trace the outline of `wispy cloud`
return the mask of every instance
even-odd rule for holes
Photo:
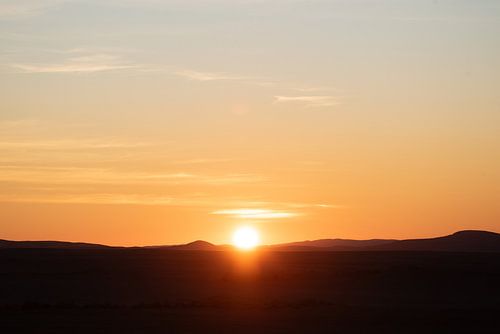
[[[336,204],[324,203],[316,203],[298,202],[294,202],[258,201],[250,201],[237,201],[232,203],[234,207],[260,208],[265,207],[271,207],[278,208],[282,210],[286,211],[290,209],[334,209],[343,208],[346,206]]]
[[[169,142],[154,142],[148,141],[143,138],[134,138],[119,136],[90,136],[81,134],[93,132],[93,124],[77,122],[73,123],[44,121],[34,119],[0,120],[0,164],[31,164],[39,165],[44,163],[59,164],[87,164],[91,161],[98,164],[111,161],[126,160],[134,156],[139,156],[143,157],[156,151],[159,145],[169,146]],[[63,137],[57,134],[67,132],[69,134]]]
[[[134,185],[184,184],[216,186],[253,183],[265,180],[262,176],[251,174],[227,174],[217,175],[197,174],[181,171],[155,172],[135,172],[119,171],[107,168],[58,167],[43,166],[39,167],[35,166],[0,165],[0,182],[4,182],[28,184],[60,184],[72,185],[83,184],[106,185]]]
[[[181,70],[174,73],[177,75],[186,78],[190,80],[199,81],[211,81],[232,80],[240,80],[245,79],[244,77],[232,76],[224,73],[202,72],[191,70]]]
[[[34,64],[18,63],[10,64],[11,67],[25,73],[88,73],[108,71],[131,69],[142,67],[137,64],[133,64],[122,59],[118,56],[109,54],[86,54],[74,57],[72,57],[59,63],[43,64]]]
[[[336,90],[333,87],[313,86],[301,84],[295,84],[289,81],[275,80],[265,77],[242,75],[232,74],[224,72],[214,72],[198,71],[190,69],[186,69],[173,72],[176,75],[194,81],[230,81],[236,83],[272,89],[278,89],[301,92],[323,92]]]
[[[332,107],[340,104],[340,97],[336,95],[325,95],[328,94],[335,94],[339,90],[332,87],[322,86],[315,86],[303,84],[296,84],[286,81],[272,80],[268,78],[234,75],[226,73],[214,72],[203,72],[191,70],[183,70],[174,72],[174,74],[188,79],[194,81],[204,82],[225,81],[244,85],[257,86],[269,90],[278,90],[282,92],[295,93],[299,92],[303,94],[313,94],[315,93],[323,95],[274,95],[274,103],[277,104],[291,103],[298,104],[304,107],[320,108],[323,107]]]
[[[227,215],[238,218],[247,219],[272,219],[289,218],[294,217],[299,215],[298,213],[292,212],[279,211],[268,209],[251,209],[246,208],[242,209],[236,209],[220,210],[212,212],[212,214],[221,215]]]
[[[314,208],[333,209],[344,208],[345,206],[333,204],[323,203],[288,203],[287,205],[292,208]]]
[[[213,215],[223,215],[243,219],[283,219],[301,216],[310,210],[329,208],[338,208],[339,206],[330,205],[299,203],[259,202],[254,202],[230,198],[209,196],[208,194],[190,194],[178,195],[159,193],[136,193],[132,190],[128,192],[114,192],[109,189],[102,191],[92,188],[76,193],[72,187],[68,188],[62,185],[54,184],[42,185],[32,185],[16,192],[0,190],[0,202],[50,203],[65,204],[99,204],[164,206],[187,207],[197,207]],[[243,207],[237,205],[249,205],[250,209],[233,209],[210,211],[219,206],[221,202],[233,207]],[[261,209],[265,207],[280,207],[283,209]],[[259,203],[258,209],[251,207]],[[302,213],[296,210],[304,210]]]
[[[21,131],[27,129],[31,130],[36,127],[41,123],[37,120],[33,119],[15,119],[13,120],[4,120],[0,121],[0,129],[2,132],[11,131],[17,131],[15,132]]]
[[[79,140],[75,139],[66,139],[64,140],[35,140],[25,141],[0,141],[0,149],[22,149],[45,150],[71,150],[94,149],[123,148],[143,147],[150,144],[143,142],[129,142],[110,139],[111,140],[95,139],[83,139]]]
[[[237,159],[229,158],[197,158],[195,159],[190,159],[174,161],[173,164],[184,165],[191,165],[206,164],[221,163],[234,161]]]
[[[68,1],[69,0],[3,0],[0,3],[0,19],[10,19],[25,18],[34,16],[42,14],[47,11],[51,9]]]
[[[299,103],[308,107],[329,107],[339,105],[338,97],[332,96],[322,96],[313,95],[309,96],[275,96],[275,103]]]
[[[198,189],[202,186],[213,186],[248,182],[255,183],[255,176],[249,176],[246,180],[242,174],[237,180],[232,176],[221,175],[217,176],[179,172],[162,173],[119,171],[111,169],[79,167],[28,166],[18,165],[2,165],[0,169],[0,202],[65,203],[100,204],[114,204],[153,205],[206,208],[208,212],[222,203],[230,205],[236,204],[235,198],[227,198],[215,196],[211,193],[192,193],[181,191],[173,185],[194,186]]]
[[[468,23],[474,23],[480,21],[484,22],[485,21],[498,21],[498,16],[487,17],[481,16],[483,17],[477,17],[468,15],[466,16],[411,16],[391,17],[385,18],[388,20],[400,21],[403,22],[430,23],[434,22],[439,23],[451,23],[455,22]]]
[[[197,202],[191,203],[185,200],[180,200],[174,197],[163,196],[128,194],[104,193],[93,193],[91,194],[82,194],[78,195],[72,194],[44,195],[6,195],[0,194],[0,202],[37,203],[73,204],[100,204],[125,205],[129,204],[136,205],[142,205],[155,206],[159,205],[178,206],[191,206]]]
[[[298,85],[294,85],[290,87],[290,89],[299,92],[306,93],[310,93],[317,92],[315,93],[324,92],[338,92],[339,90],[338,88],[325,86],[316,86]]]

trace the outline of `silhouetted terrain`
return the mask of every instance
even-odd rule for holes
[[[0,332],[6,333],[273,333],[498,333],[500,328],[497,318],[500,313],[500,253],[383,251],[358,252],[287,252],[264,250],[252,252],[222,251],[198,251],[138,248],[112,248],[102,249],[0,249]],[[208,246],[198,242],[193,246]]]
[[[471,231],[460,231],[448,236],[435,238],[424,239],[402,240],[387,244],[370,247],[367,250],[406,251],[448,251],[481,252],[500,252],[500,234],[492,232],[482,231]]]
[[[44,249],[48,248],[55,249],[99,249],[112,248],[109,246],[89,243],[75,242],[49,241],[14,241],[4,240],[0,239],[0,248],[16,248],[39,249]]]
[[[161,249],[168,250],[182,250],[211,251],[216,251],[227,250],[232,248],[232,246],[224,245],[215,245],[209,242],[201,240],[197,240],[190,243],[177,245],[154,246],[148,247],[147,248]]]
[[[341,248],[343,247],[352,248],[363,247],[376,246],[391,243],[397,240],[392,239],[378,239],[362,240],[340,239],[320,239],[316,240],[310,240],[273,245],[270,247],[289,249],[296,247],[319,248],[328,248],[337,247]]]
[[[460,231],[450,235],[436,238],[400,240],[386,239],[357,240],[343,239],[328,239],[312,240],[265,246],[260,247],[265,250],[284,251],[396,251],[442,251],[475,252],[500,252],[500,234],[493,232],[468,230],[470,231]],[[52,241],[14,241],[0,240],[0,248],[47,248],[70,249],[93,249],[112,248],[109,246],[95,244]],[[201,240],[197,240],[190,243],[178,245],[166,245],[139,247],[132,248],[139,248],[173,250],[223,251],[232,250],[232,245],[217,245]]]
[[[342,251],[413,251],[448,251],[452,252],[456,251],[461,252],[500,252],[500,234],[486,231],[471,231],[460,231],[450,235],[441,237],[425,239],[394,240],[388,239],[358,240],[334,239],[326,239],[289,243],[270,246],[274,250],[292,251],[296,250],[313,251],[321,250]]]

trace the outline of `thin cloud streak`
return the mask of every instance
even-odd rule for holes
[[[46,167],[40,168],[34,167],[4,166],[0,168],[0,182],[5,182],[27,184],[59,184],[74,185],[83,184],[106,185],[122,185],[126,184],[133,185],[183,184],[204,185],[212,185],[212,186],[255,183],[266,180],[263,176],[248,174],[235,174],[213,175],[196,174],[183,172],[156,173],[136,172],[126,172],[109,169],[99,168],[72,168]]]
[[[185,69],[173,72],[176,75],[194,81],[234,81],[239,83],[267,88],[279,89],[283,89],[291,91],[304,92],[327,92],[338,91],[338,89],[331,87],[306,85],[298,83],[291,83],[288,81],[269,79],[271,78],[230,74],[223,72],[212,72],[198,71],[190,69]]]
[[[19,141],[0,141],[0,149],[22,149],[45,150],[71,150],[94,149],[130,148],[149,146],[151,143],[139,142],[129,142],[108,140],[110,141],[102,140],[78,140],[41,140]]]
[[[18,63],[10,64],[11,67],[25,73],[89,73],[140,68],[142,65],[127,63],[118,56],[106,54],[88,54],[76,57],[72,57],[65,61],[60,63],[50,64],[24,64]]]
[[[107,204],[126,205],[128,204],[139,205],[189,207],[208,208],[212,208],[217,206],[221,203],[226,203],[235,205],[242,202],[224,198],[181,196],[175,196],[148,194],[118,193],[107,193],[97,192],[77,195],[67,193],[35,195],[31,194],[27,195],[17,194],[0,194],[0,202],[21,203],[43,203],[66,204]],[[243,219],[280,219],[297,217],[304,215],[303,213],[277,210],[261,209],[235,209],[233,210],[223,210],[211,211],[210,214],[215,215],[225,215]],[[305,205],[300,208],[307,208]],[[310,206],[309,208],[314,208],[314,206]],[[53,189],[58,191],[58,188]]]
[[[205,82],[226,81],[230,81],[241,84],[262,87],[268,89],[276,89],[306,93],[320,92],[328,94],[338,90],[331,87],[312,86],[291,84],[287,82],[282,82],[263,78],[243,76],[230,75],[226,73],[202,72],[191,70],[174,71],[174,74],[192,81]],[[296,96],[274,95],[274,104],[287,103],[298,103],[307,107],[329,107],[336,106],[340,104],[338,96],[330,95],[302,95]]]
[[[300,214],[293,212],[289,212],[279,211],[267,209],[246,209],[236,209],[220,210],[212,212],[212,214],[221,215],[227,215],[238,218],[247,219],[272,219],[289,218],[294,217]]]
[[[101,65],[93,64],[69,64],[41,66],[37,65],[16,64],[12,64],[11,67],[15,68],[25,73],[87,73],[107,71],[117,70],[124,69],[136,68],[138,66],[124,65],[113,65],[99,64]]]
[[[23,1],[15,0],[3,0],[0,4],[0,19],[13,19],[28,18],[45,13],[47,11],[67,2],[69,0],[21,0]]]
[[[0,202],[23,203],[86,204],[138,205],[159,206],[194,207],[207,210],[211,215],[224,215],[244,219],[284,219],[304,215],[304,213],[295,210],[321,210],[327,208],[339,208],[340,206],[327,204],[274,202],[260,202],[241,200],[237,200],[233,198],[215,197],[208,194],[194,194],[174,195],[161,193],[107,192],[91,188],[90,192],[75,194],[71,185],[50,183],[50,184],[31,185],[24,189],[18,189],[17,193],[8,192],[0,193]],[[211,211],[215,208],[219,207],[221,203],[225,203],[228,207],[248,209],[230,209]],[[262,209],[262,207],[270,207],[282,209]],[[78,168],[65,168],[69,170]]]
[[[207,164],[220,163],[236,161],[238,159],[228,158],[198,158],[196,159],[191,159],[174,161],[173,164],[182,165],[192,165]]]
[[[97,194],[78,195],[32,196],[0,195],[0,202],[9,203],[40,203],[63,204],[91,204],[114,205],[140,205],[155,206],[159,205],[182,206],[172,197],[166,197],[142,196],[126,194],[115,194],[99,193]]]
[[[246,79],[243,77],[230,76],[224,73],[220,73],[202,72],[190,70],[183,70],[175,72],[176,75],[195,81],[210,81],[233,80],[239,80]]]
[[[345,206],[336,204],[324,203],[311,203],[289,202],[281,202],[259,201],[243,201],[234,203],[234,207],[251,207],[255,208],[264,207],[270,207],[279,208],[284,210],[289,209],[334,209],[345,208]]]
[[[305,105],[309,107],[325,107],[336,106],[340,104],[337,97],[333,96],[319,96],[314,95],[310,96],[275,96],[275,103],[299,103]]]

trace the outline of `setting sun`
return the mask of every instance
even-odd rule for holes
[[[249,250],[255,248],[259,243],[259,235],[256,229],[249,227],[241,227],[236,230],[233,235],[232,242],[233,240],[233,245],[240,249],[245,250]]]

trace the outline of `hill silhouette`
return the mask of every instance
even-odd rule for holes
[[[299,248],[308,249],[312,249],[320,247],[329,247],[327,248],[336,247],[346,247],[344,248],[363,247],[376,246],[391,243],[398,240],[392,239],[375,239],[363,240],[341,239],[337,238],[335,239],[326,239],[310,240],[295,242],[273,245],[270,247],[276,247],[294,249],[292,248],[301,249]]]
[[[397,240],[389,239],[356,240],[342,239],[322,239],[288,243],[269,246],[270,249],[281,251],[438,251],[461,252],[500,252],[500,234],[492,232],[475,230],[464,230],[445,236],[433,238]]]
[[[217,250],[218,248],[219,247],[209,242],[201,240],[197,240],[192,242],[185,244],[170,246],[162,246],[158,248],[160,248],[176,250],[199,250],[206,251]]]
[[[202,240],[198,240],[184,244],[170,245],[166,245],[146,246],[141,248],[156,249],[170,250],[203,251],[218,251],[232,249],[233,247],[229,245],[216,245],[212,243]]]
[[[380,245],[366,248],[368,250],[401,251],[453,251],[476,252],[500,252],[500,234],[492,232],[475,230],[465,230],[454,233],[450,235],[441,237],[424,239],[412,239],[397,241],[387,244]]]
[[[261,246],[262,250],[285,251],[437,251],[460,252],[500,252],[500,233],[475,230],[464,230],[445,236],[433,238],[400,240],[388,239],[355,240],[347,239],[328,239],[310,240],[273,245]],[[16,248],[86,249],[110,249],[115,247],[98,244],[75,242],[47,241],[12,241],[0,239],[0,248]],[[220,251],[234,249],[229,245],[216,245],[200,239],[186,244],[134,247],[135,248],[149,248],[171,250],[206,251]]]
[[[41,249],[104,249],[113,248],[115,247],[99,244],[76,242],[50,241],[13,241],[0,239],[0,248],[12,248]]]

